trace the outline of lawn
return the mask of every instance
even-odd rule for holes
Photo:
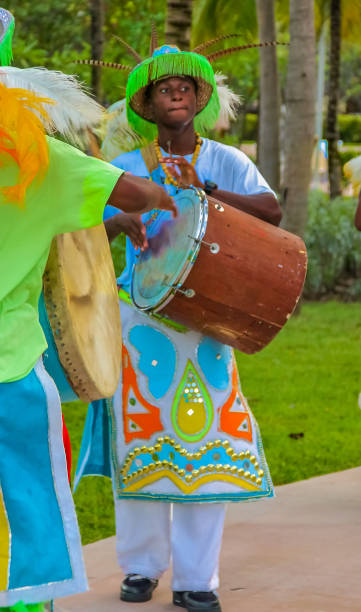
[[[361,391],[361,303],[344,304],[335,302],[304,304],[300,314],[293,317],[274,341],[259,354],[252,356],[237,354],[237,359],[243,391],[260,425],[266,454],[275,484],[283,484],[330,472],[361,465],[361,411],[358,405],[358,396]],[[114,534],[113,508],[110,482],[104,479],[88,477],[81,482],[75,495],[75,500],[84,544]],[[86,408],[82,403],[64,404],[64,412],[72,443],[74,460],[78,453]]]

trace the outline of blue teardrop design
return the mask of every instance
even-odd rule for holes
[[[161,332],[149,326],[143,325],[137,325],[130,330],[129,335],[129,340],[138,351],[140,355],[138,366],[140,370],[148,379],[148,387],[151,394],[157,399],[161,398],[168,390],[172,382],[175,373],[176,361],[176,351],[171,341]]]
[[[220,390],[225,390],[229,384],[229,370],[228,366],[231,360],[232,352],[230,347],[208,337],[204,337],[199,344],[197,351],[197,358],[201,369],[209,384]]]

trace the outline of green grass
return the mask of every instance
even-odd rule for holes
[[[275,340],[262,353],[249,357],[239,354],[237,358],[243,390],[260,425],[266,454],[275,484],[282,484],[356,466],[361,464],[361,412],[358,406],[358,395],[361,390],[361,307],[360,303],[346,304],[330,302],[322,304],[314,303],[304,305],[299,316],[294,316]],[[295,440],[289,436],[293,433],[303,433],[304,437]]]
[[[274,341],[259,354],[252,356],[237,354],[242,389],[260,425],[266,455],[275,484],[283,484],[330,472],[361,465],[361,411],[358,405],[358,395],[361,390],[361,303],[305,303],[300,314],[292,318]],[[79,485],[75,499],[84,544],[114,534],[113,506],[110,481],[100,478],[85,478]],[[72,442],[74,463],[79,448],[86,407],[81,402],[64,405],[64,413]],[[289,434],[304,434],[296,440]]]

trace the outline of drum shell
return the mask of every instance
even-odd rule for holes
[[[172,319],[245,353],[251,354],[259,351],[271,341],[287,321],[294,309],[302,291],[307,268],[307,254],[305,245],[301,238],[216,200],[208,197],[208,221],[203,242],[219,244],[219,253],[212,253],[209,246],[202,244],[198,256],[181,290],[192,289],[195,293],[194,297],[187,297],[177,291],[172,299],[160,312]]]

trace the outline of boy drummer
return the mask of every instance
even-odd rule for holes
[[[154,320],[139,312],[129,302],[130,283],[136,247],[146,247],[146,236],[151,236],[157,217],[157,210],[141,218],[127,215],[115,215],[105,222],[109,237],[125,230],[132,242],[127,240],[126,267],[119,280],[124,347],[122,377],[112,406],[113,450],[113,483],[116,513],[118,562],[126,575],[121,588],[121,600],[137,602],[149,600],[172,556],[173,560],[173,603],[192,612],[200,610],[219,612],[221,608],[216,591],[218,587],[218,565],[226,502],[272,497],[273,490],[257,424],[241,392],[233,352],[230,348],[190,331]],[[196,53],[184,53],[170,45],[155,50],[152,57],[137,65],[129,77],[127,87],[127,108],[130,124],[141,134],[155,141],[145,149],[124,154],[113,160],[113,165],[124,167],[135,175],[151,178],[173,196],[181,186],[191,184],[200,187],[221,201],[276,225],[280,222],[281,212],[275,196],[250,160],[238,150],[199,136],[194,127],[211,127],[217,119],[219,104],[213,70],[206,58]],[[88,418],[98,422],[97,414],[107,406],[96,401],[90,408]],[[83,439],[83,454],[91,442]],[[199,424],[205,419],[209,425],[202,429]],[[172,527],[170,516],[172,502],[173,506]],[[87,472],[86,460],[81,468]]]

